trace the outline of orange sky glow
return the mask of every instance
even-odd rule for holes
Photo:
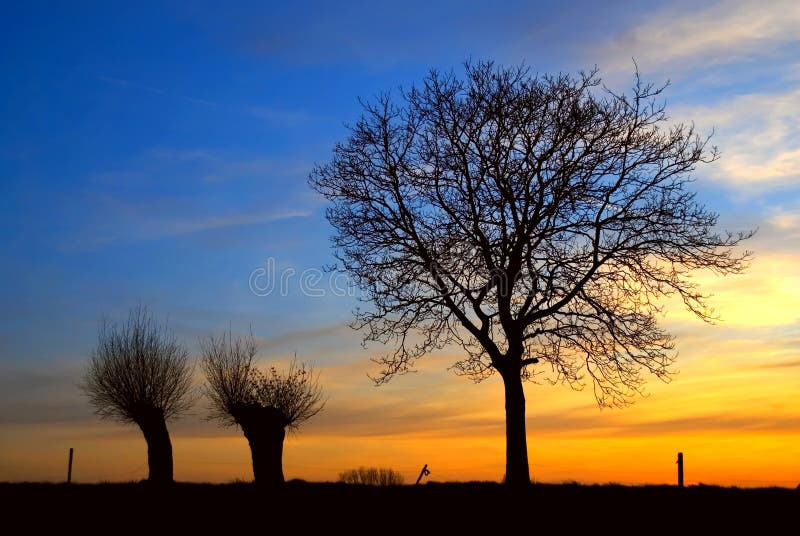
[[[544,383],[527,385],[529,455],[533,480],[543,482],[577,481],[587,483],[659,484],[676,482],[676,453],[684,452],[687,484],[701,483],[742,486],[796,486],[800,479],[800,407],[793,402],[800,391],[796,325],[800,302],[797,265],[778,258],[755,261],[749,274],[709,283],[720,290],[717,303],[725,320],[716,325],[704,324],[679,311],[666,314],[665,323],[678,337],[677,373],[668,385],[652,379],[646,386],[647,396],[622,409],[598,409],[588,385],[582,392]],[[356,355],[326,355],[327,366],[318,366],[328,399],[326,409],[285,442],[285,477],[317,481],[335,481],[341,471],[360,466],[384,466],[399,470],[410,483],[427,462],[436,481],[501,480],[504,466],[504,427],[502,384],[497,376],[477,385],[446,370],[458,349],[451,349],[421,361],[418,372],[399,377],[382,387],[374,387],[365,374],[373,369],[367,349]],[[74,478],[78,482],[138,480],[147,477],[146,447],[138,428],[95,420],[88,412],[81,425],[6,425],[0,446],[5,454],[2,468],[11,480],[62,480],[69,447],[76,448]],[[171,424],[177,481],[227,482],[252,478],[248,444],[239,431],[202,420],[202,401],[193,415]],[[357,335],[343,327],[326,334],[328,340],[356,340]]]

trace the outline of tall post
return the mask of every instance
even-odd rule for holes
[[[678,487],[683,488],[684,486],[684,470],[683,453],[679,452],[677,457],[678,473]]]
[[[68,472],[67,480],[67,484],[70,484],[71,482],[72,467],[73,461],[73,448],[70,448],[69,451]]]

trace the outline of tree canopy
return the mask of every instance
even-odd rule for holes
[[[253,405],[276,410],[281,416],[282,426],[295,429],[322,410],[324,406],[322,390],[312,368],[293,359],[286,371],[282,372],[273,366],[261,371],[256,364],[257,346],[252,336],[234,339],[226,335],[217,337],[211,335],[203,343],[203,355],[202,366],[208,383],[205,392],[211,402],[211,417],[226,425],[240,425],[236,418],[242,408]]]
[[[158,408],[166,420],[179,416],[190,408],[194,402],[190,395],[193,368],[190,362],[188,350],[164,327],[159,325],[145,307],[137,307],[130,311],[129,318],[120,325],[104,319],[99,331],[97,344],[90,357],[82,387],[99,416],[125,422],[137,422],[146,408]]]

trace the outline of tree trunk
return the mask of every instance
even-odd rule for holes
[[[283,443],[285,435],[284,427],[275,427],[262,424],[255,427],[243,428],[244,434],[248,440],[251,450],[254,480],[257,484],[278,485],[284,483],[284,477],[282,469],[282,463]]]
[[[238,410],[236,418],[249,442],[252,459],[254,479],[257,484],[274,485],[284,484],[284,477],[282,466],[283,445],[285,437],[285,424],[283,416],[274,408],[252,405]]]
[[[163,412],[157,408],[149,408],[143,411],[137,422],[143,433],[148,446],[148,457],[149,475],[148,480],[153,483],[173,483],[173,464],[172,447]]]
[[[504,383],[506,419],[506,463],[505,484],[512,486],[525,486],[530,484],[530,477],[527,450],[525,397],[521,377],[518,370],[508,373],[501,373]]]

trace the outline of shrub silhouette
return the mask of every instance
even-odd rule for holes
[[[344,483],[351,484],[379,486],[401,485],[405,482],[403,476],[398,472],[390,468],[360,467],[356,469],[350,469],[339,474],[339,481]]]

